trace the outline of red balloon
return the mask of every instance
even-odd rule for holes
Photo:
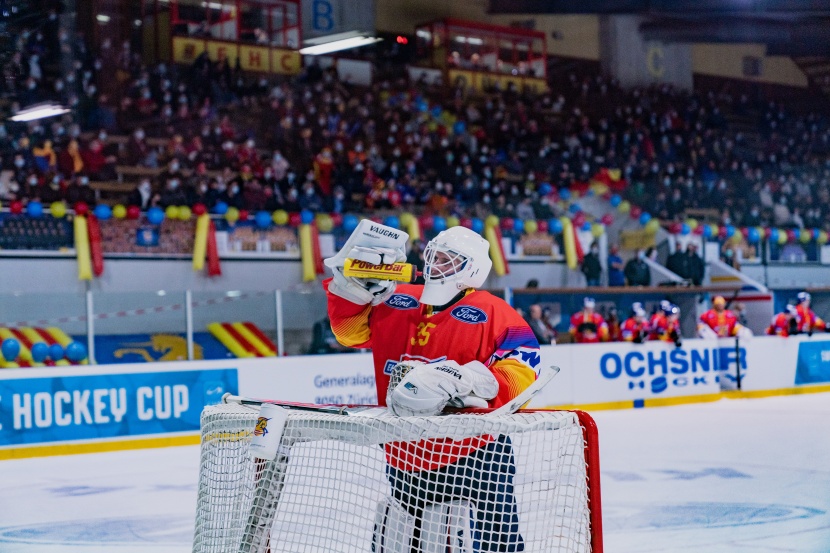
[[[464,217],[466,218],[461,218],[459,222],[460,226],[470,229],[472,228],[472,218],[468,218]]]
[[[239,210],[239,220],[241,221],[245,221],[249,218],[249,214],[248,210]]]
[[[726,226],[720,226],[718,232],[718,237],[724,240],[727,236],[727,230]]]
[[[302,221],[300,213],[296,212],[293,212],[289,214],[289,225],[292,227],[298,227],[301,223]]]
[[[549,228],[548,221],[543,219],[537,221],[537,227],[538,231],[544,233],[544,232],[548,232]]]
[[[79,201],[74,204],[74,208],[75,214],[81,216],[86,215],[89,211],[89,206],[85,202]]]
[[[17,200],[11,202],[10,207],[11,213],[16,215],[22,213],[23,211],[23,205],[21,201]]]
[[[790,229],[786,231],[788,241],[792,242],[796,241],[797,237],[796,232],[792,229]]]
[[[772,229],[771,227],[768,227],[764,229],[764,235],[766,239],[769,239],[771,237]]]
[[[502,217],[499,222],[501,230],[511,231],[514,227],[514,222],[513,218],[509,217]]]
[[[434,218],[430,215],[424,215],[419,218],[419,222],[422,230],[427,231],[432,229],[434,225]]]
[[[127,209],[127,218],[131,220],[135,220],[139,218],[141,214],[141,210],[139,206],[135,205],[130,205]]]
[[[671,234],[680,234],[682,230],[682,224],[678,222],[676,222],[671,224],[669,229]]]
[[[639,219],[639,218],[642,213],[642,209],[638,206],[631,206],[629,214],[632,219]]]
[[[749,233],[749,229],[747,227],[743,227],[741,230],[741,234],[742,234],[744,238],[747,238]]]
[[[609,213],[605,213],[601,218],[602,225],[603,224],[607,226],[610,226],[614,221],[613,215]]]
[[[205,204],[199,203],[195,203],[192,209],[192,213],[197,216],[200,216],[206,213],[207,213],[207,208]]]
[[[338,213],[331,213],[330,216],[334,227],[339,227],[342,225],[343,219],[342,214]]]
[[[573,217],[572,222],[575,227],[580,227],[584,224],[586,220],[585,216],[583,212],[579,212]]]
[[[693,230],[693,234],[697,235],[699,236],[703,234],[704,230],[704,224],[700,224]]]

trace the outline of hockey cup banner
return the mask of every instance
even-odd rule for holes
[[[46,443],[198,431],[200,413],[205,405],[218,403],[226,392],[237,393],[237,369],[216,369],[160,372],[82,375],[11,379],[0,379],[0,446]]]

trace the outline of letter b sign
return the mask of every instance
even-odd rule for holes
[[[313,0],[312,7],[313,13],[312,26],[315,31],[329,31],[334,28],[333,9],[332,3],[328,0]]]

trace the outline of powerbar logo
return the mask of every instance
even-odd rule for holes
[[[461,380],[462,376],[458,370],[453,367],[445,365],[441,365],[434,368],[439,371],[444,372],[457,379]]]
[[[353,260],[351,267],[357,269],[369,269],[386,271],[395,272],[400,272],[406,268],[406,264],[398,263],[392,264],[388,264],[376,265],[363,261],[357,260]]]
[[[379,235],[384,236],[390,237],[396,240],[399,238],[399,234],[391,230],[382,228],[370,224],[370,231]]]
[[[680,348],[669,351],[632,351],[623,355],[613,352],[606,353],[600,358],[599,368],[603,377],[610,380],[621,378],[628,379],[628,389],[646,389],[647,385],[652,393],[660,394],[670,387],[700,386],[719,382],[723,379],[735,380],[735,366],[739,366],[743,377],[747,368],[746,349],[741,347],[737,354],[735,348],[694,349],[690,350]]]

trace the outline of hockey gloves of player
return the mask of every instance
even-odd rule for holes
[[[333,278],[328,287],[329,292],[346,300],[359,305],[377,305],[385,301],[394,293],[396,282],[387,280],[366,279],[343,276],[342,267],[333,268]]]
[[[430,416],[440,414],[446,406],[485,408],[489,406],[487,401],[496,397],[499,387],[498,381],[484,364],[474,361],[461,365],[454,361],[450,360],[414,366],[405,374],[400,381],[387,395],[387,405],[396,416]]]

